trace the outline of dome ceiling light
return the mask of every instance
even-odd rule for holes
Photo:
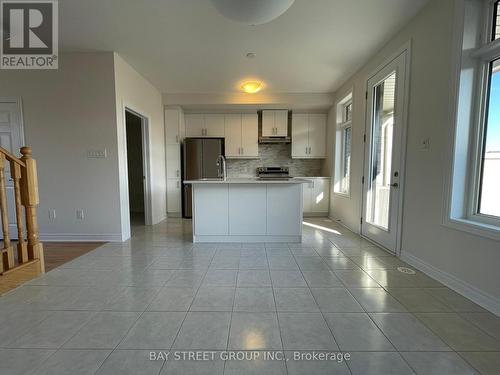
[[[216,9],[225,17],[235,21],[244,23],[248,25],[259,25],[267,23],[277,18],[289,9],[295,0],[211,0]]]
[[[256,81],[246,81],[248,82],[244,82],[241,86],[241,89],[246,93],[250,94],[254,94],[260,91],[263,87],[263,86],[262,82]]]

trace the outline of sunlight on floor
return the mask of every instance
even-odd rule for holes
[[[323,230],[325,231],[339,235],[343,235],[340,232],[334,229],[319,225],[311,223],[312,222],[303,221],[303,225],[317,229]]]

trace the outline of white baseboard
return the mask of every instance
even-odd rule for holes
[[[489,294],[484,292],[462,280],[453,275],[441,270],[418,258],[413,255],[403,252],[401,255],[401,259],[429,276],[437,280],[456,292],[469,299],[493,313],[500,316],[500,300],[497,298]]]
[[[359,228],[355,229],[352,228],[339,219],[336,219],[330,216],[328,216],[329,219],[345,228],[351,232],[358,235],[361,235],[359,231]]]
[[[121,234],[80,234],[71,234],[66,233],[62,234],[58,233],[40,233],[40,241],[45,242],[122,242],[122,238]]]

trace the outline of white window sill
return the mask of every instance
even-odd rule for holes
[[[470,233],[479,236],[495,240],[500,241],[500,227],[468,219],[462,218],[449,218],[442,224],[445,226],[457,230]]]

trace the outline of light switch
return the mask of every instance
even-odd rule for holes
[[[88,150],[87,151],[87,158],[91,159],[92,158],[106,158],[107,156],[107,150],[105,149],[90,149]]]
[[[420,149],[423,151],[428,151],[430,148],[430,143],[431,141],[429,137],[422,139],[420,145]]]

